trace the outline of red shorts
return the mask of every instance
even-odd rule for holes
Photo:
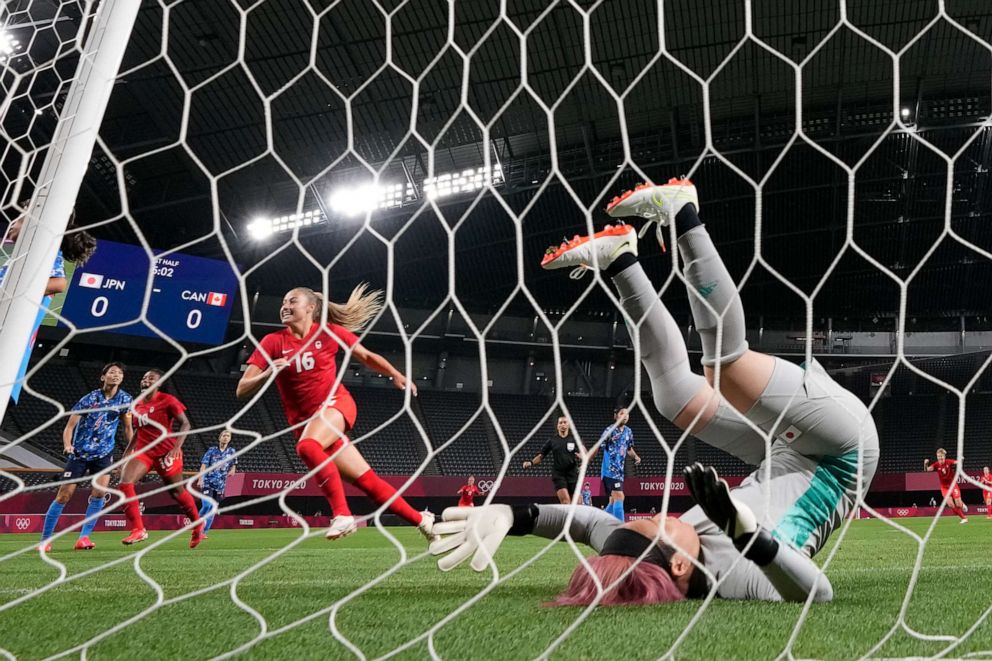
[[[956,484],[949,489],[942,486],[941,489],[942,496],[946,498],[950,492],[950,498],[960,500],[961,498],[961,494],[959,486]]]
[[[145,465],[148,471],[154,471],[164,478],[181,474],[183,467],[183,457],[181,449],[175,459],[170,461],[167,458],[168,452],[164,453],[157,452],[158,447],[150,453],[139,452],[132,457]]]
[[[357,415],[357,407],[353,398],[349,392],[343,388],[339,388],[336,393],[328,398],[324,403],[321,410],[324,408],[332,408],[340,412],[344,419],[345,425],[345,434],[353,428]],[[307,425],[294,428],[293,432],[297,440],[300,440]],[[313,420],[319,420],[320,416],[319,411],[314,415]]]

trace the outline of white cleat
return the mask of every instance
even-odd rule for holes
[[[358,528],[356,520],[354,516],[346,515],[348,516],[337,516],[333,518],[325,534],[326,539],[334,541],[347,536],[355,532]]]
[[[968,523],[968,519],[966,518],[959,520],[959,524],[964,524]]]
[[[429,511],[421,511],[422,517],[421,523],[417,527],[421,534],[425,537],[429,544],[440,540],[440,536],[434,533],[433,529],[435,522],[435,515]]]
[[[699,210],[698,196],[694,184],[688,179],[671,178],[667,184],[657,185],[646,183],[641,184],[619,196],[613,198],[606,208],[607,214],[614,218],[636,216],[657,222],[661,226],[667,226],[685,205],[691,203]]]
[[[563,242],[558,248],[550,247],[546,252],[541,263],[542,268],[549,270],[573,267],[577,269],[571,277],[576,278],[575,273],[584,274],[584,270],[594,268],[594,264],[598,264],[599,269],[604,269],[611,265],[621,254],[630,253],[637,257],[637,233],[633,226],[619,224],[615,226],[609,225],[601,231],[591,236],[576,236],[569,241]]]

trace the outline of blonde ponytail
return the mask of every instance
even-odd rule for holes
[[[353,289],[347,301],[343,303],[338,303],[330,301],[326,302],[328,322],[337,324],[353,332],[359,331],[383,309],[383,292],[379,290],[370,290],[368,283],[361,283]],[[325,303],[322,295],[308,288],[299,288],[314,300],[316,304],[314,311],[314,321],[319,323],[321,318],[321,308]]]

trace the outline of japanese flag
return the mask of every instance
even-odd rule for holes
[[[226,304],[227,296],[225,293],[209,292],[207,300],[207,304],[214,306],[223,306]]]
[[[79,286],[87,288],[100,288],[105,277],[102,275],[83,272],[80,277],[79,282]]]

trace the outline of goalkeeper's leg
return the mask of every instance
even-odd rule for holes
[[[702,441],[727,452],[750,464],[759,464],[764,456],[765,445],[763,437],[748,426],[724,398],[717,394],[705,378],[691,371],[686,347],[680,330],[636,259],[619,260],[621,268],[607,270],[618,291],[622,306],[635,321],[642,320],[639,331],[642,361],[650,379],[654,403],[660,412],[681,429],[691,428],[691,433]]]
[[[682,429],[686,429],[705,442],[728,452],[748,463],[758,464],[764,456],[764,441],[761,435],[753,431],[714,390],[704,377],[692,372],[685,343],[680,330],[637,260],[637,237],[633,227],[624,226],[617,228],[608,228],[588,239],[569,243],[548,252],[542,263],[544,268],[553,269],[586,266],[595,261],[616,286],[622,307],[637,325],[641,359],[650,379],[654,403],[661,414]]]
[[[684,179],[674,179],[663,185],[640,187],[611,203],[608,212],[615,217],[640,216],[661,226],[674,225],[678,246],[683,258],[685,279],[694,321],[702,342],[704,371],[709,382],[714,383],[714,366],[721,365],[721,393],[735,410],[746,412],[761,395],[773,371],[772,357],[748,350],[744,312],[739,292],[698,215],[699,203],[694,184]]]

